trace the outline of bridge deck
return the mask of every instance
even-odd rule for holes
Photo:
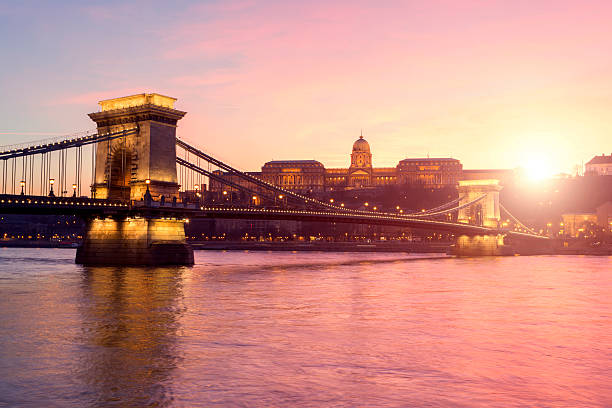
[[[159,202],[146,203],[142,201],[113,201],[80,197],[50,197],[19,195],[0,195],[0,213],[30,214],[73,215],[86,218],[110,216],[153,216],[183,218],[210,218],[235,219],[280,220],[361,224],[391,226],[442,231],[458,234],[475,235],[507,234],[518,237],[542,239],[548,238],[514,231],[489,228],[475,225],[424,219],[385,213],[349,212],[351,211],[340,212],[320,210],[299,210],[272,208],[217,207],[199,206],[195,204],[167,202],[163,204]]]

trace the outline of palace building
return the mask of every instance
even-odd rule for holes
[[[421,186],[427,189],[440,189],[450,187],[456,187],[462,176],[462,165],[459,160],[451,158],[411,158],[402,160],[394,167],[374,167],[369,143],[361,136],[353,143],[349,168],[327,168],[317,160],[294,160],[272,161],[265,163],[262,168],[261,172],[249,172],[249,174],[282,188],[301,193],[315,193],[359,189],[372,189],[390,185],[402,185]],[[211,181],[211,191],[217,191],[223,188],[220,184]]]

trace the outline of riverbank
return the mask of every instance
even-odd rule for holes
[[[5,248],[63,248],[74,249],[78,247],[81,243],[73,242],[62,242],[42,240],[0,240],[0,248],[4,247]]]
[[[190,241],[189,243],[194,250],[207,250],[216,251],[221,250],[244,251],[293,251],[310,252],[314,251],[323,252],[392,252],[415,253],[446,253],[451,243],[447,242],[416,242],[394,241],[360,242],[270,242],[248,241]],[[608,245],[595,247],[585,246],[563,247],[557,245],[552,249],[540,253],[554,255],[575,255],[612,256],[612,246]],[[23,240],[0,240],[0,247],[11,248],[57,248],[74,249],[80,244],[75,242],[66,242]]]
[[[399,242],[389,242],[382,241],[374,242],[303,242],[250,242],[214,241],[204,241],[202,242],[189,242],[194,250],[239,250],[262,251],[310,251],[333,252],[405,252],[428,253],[445,253],[449,245],[449,242],[439,243]]]

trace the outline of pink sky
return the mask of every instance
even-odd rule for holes
[[[39,37],[51,36],[58,48],[52,68],[27,66],[26,70],[3,72],[8,95],[32,111],[35,121],[5,121],[0,132],[70,132],[91,127],[85,114],[96,109],[96,100],[139,92],[158,92],[179,98],[177,108],[188,111],[178,134],[241,168],[252,170],[273,159],[316,159],[331,167],[348,166],[351,145],[362,129],[372,148],[374,166],[394,166],[404,157],[452,156],[461,160],[466,168],[534,166],[534,162],[545,162],[548,171],[572,171],[573,166],[598,154],[611,153],[612,103],[612,1],[452,1],[430,0],[373,2],[351,1],[267,2],[242,1],[214,3],[140,4],[102,3],[97,5],[72,7],[66,17],[57,11],[57,25],[46,22],[40,14],[40,23],[33,26]],[[16,7],[0,11],[0,16],[14,23],[43,11]],[[15,54],[40,52],[35,41],[26,37]],[[18,82],[34,84],[25,98]],[[14,117],[5,108],[1,116]]]

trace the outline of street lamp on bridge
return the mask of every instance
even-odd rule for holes
[[[51,178],[52,179],[49,179],[50,186],[49,197],[55,197],[54,190],[53,191],[53,186],[55,182],[55,179]]]
[[[200,189],[200,185],[199,184],[195,184],[194,186],[195,194],[197,198],[198,207],[199,206],[201,205],[201,194],[199,190]]]
[[[72,184],[73,193],[72,197],[75,197],[76,199],[77,193],[76,195],[77,189],[77,184]]]
[[[145,205],[150,206],[152,201],[152,196],[150,192],[149,186],[151,182],[151,181],[148,177],[145,181],[146,186],[146,190],[143,198],[145,203]]]
[[[23,181],[20,181],[21,191],[21,195],[22,195],[26,194],[24,193],[25,181],[21,180]]]

